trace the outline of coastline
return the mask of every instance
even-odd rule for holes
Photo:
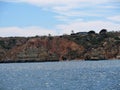
[[[61,60],[63,61],[57,60],[43,60],[37,61],[33,60],[26,60],[22,61],[24,60],[12,61],[13,60],[9,61],[0,61],[0,64],[5,63],[3,64],[16,63],[35,63],[39,62],[38,63],[51,62],[64,62],[68,61],[66,62],[75,61],[92,61],[90,62],[95,61],[108,61],[115,60],[113,61],[118,60],[120,60],[120,59],[109,59],[95,60],[80,60],[82,59],[78,60],[74,59],[76,60]]]
[[[120,32],[108,32],[104,29],[99,32],[101,33],[96,33],[93,31],[86,32],[84,33],[80,32],[69,35],[55,36],[48,36],[22,37],[3,37],[5,38],[0,37],[0,63],[12,63],[16,62],[20,63],[25,62],[50,62],[72,60],[79,60],[92,61],[105,60],[116,59],[120,59]]]

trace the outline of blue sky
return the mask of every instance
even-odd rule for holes
[[[115,31],[119,31],[120,29],[120,0],[94,0],[47,0],[0,0],[0,36],[25,36],[44,35],[48,35],[49,33],[53,35],[68,34],[72,33],[71,32],[71,30],[74,30],[76,32],[93,30],[97,32],[104,28],[108,29],[108,31],[115,30]]]

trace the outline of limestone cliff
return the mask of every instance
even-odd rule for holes
[[[70,60],[95,60],[114,59],[120,59],[120,33],[118,32],[111,32],[99,34],[89,32],[88,34],[84,33],[82,34],[78,33],[70,35],[56,36],[49,36],[31,37],[26,37],[28,38],[22,37],[16,37],[0,38],[0,62],[24,62],[47,61],[51,61]]]
[[[27,40],[26,41],[26,42],[20,45],[14,45],[11,49],[7,50],[6,51],[2,49],[0,50],[1,52],[1,61],[4,62],[4,61],[7,62],[13,61],[17,62],[18,61],[22,62],[27,61],[53,61],[64,60],[68,60],[82,58],[82,54],[84,50],[85,49],[81,46],[72,41],[62,38],[56,37],[48,38],[50,37],[41,38],[42,37],[38,38],[31,38]],[[71,54],[71,53],[79,55],[76,57],[75,55],[74,58]]]

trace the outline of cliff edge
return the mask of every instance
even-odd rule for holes
[[[71,35],[53,36],[45,36],[27,37],[4,37],[6,38],[1,37],[0,40],[0,62],[24,62],[49,61],[53,61],[72,60],[96,60],[115,59],[120,59],[120,32],[108,32],[105,30],[101,30],[101,32],[100,33],[96,33],[93,31],[86,32],[82,32],[72,33]]]

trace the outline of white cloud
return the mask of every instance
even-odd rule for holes
[[[69,20],[69,18],[65,16],[61,15],[57,16],[55,16],[56,19],[62,21],[68,22]]]
[[[120,30],[120,25],[118,24],[112,23],[112,22],[98,21],[85,22],[81,21],[82,22],[79,21],[77,22],[71,23],[63,25],[57,25],[57,27],[55,27],[59,30],[62,30],[62,35],[63,33],[70,34],[72,29],[73,30],[75,31],[73,32],[85,32],[86,31],[87,32],[91,30],[93,30],[97,32],[98,32],[102,29],[104,28],[108,30],[109,31],[114,31],[112,30],[116,31]]]
[[[99,8],[104,9],[116,9],[120,7],[113,5],[105,5],[103,6],[99,6]]]
[[[106,18],[113,21],[115,21],[120,22],[120,16],[113,16],[111,17]]]
[[[53,29],[55,30],[49,30],[44,28],[38,27],[27,27],[23,28],[17,27],[8,27],[0,28],[0,36],[4,37],[13,36],[32,36],[41,35],[39,36],[44,35],[49,35],[47,34],[57,35],[70,34],[73,29],[75,33],[76,32],[85,32],[85,31],[87,32],[91,30],[93,30],[97,32],[98,32],[102,29],[104,28],[108,30],[109,31],[118,31],[120,30],[120,26],[119,24],[111,23],[113,22],[98,21],[92,21],[88,22],[80,21],[75,21],[77,22],[73,22],[65,24],[58,25]]]
[[[4,28],[0,28],[0,36],[4,37],[11,36],[30,36],[43,35],[48,35],[49,33],[53,35],[57,34],[56,33],[54,30],[50,30],[39,27],[27,27],[23,28],[17,27],[2,27]]]
[[[26,3],[38,6],[42,8],[44,10],[48,10],[56,13],[55,18],[58,20],[62,21],[67,22],[66,24],[64,23],[65,24],[55,25],[57,26],[53,29],[55,30],[49,30],[44,28],[38,27],[27,27],[23,28],[15,27],[0,28],[0,36],[28,36],[43,35],[47,35],[50,33],[54,35],[59,33],[56,32],[60,32],[60,34],[65,34],[63,33],[70,34],[72,29],[73,30],[76,32],[85,31],[93,30],[97,32],[104,28],[108,29],[109,31],[114,30],[120,30],[120,25],[112,22],[104,21],[91,21],[91,18],[89,22],[85,22],[82,17],[93,16],[101,16],[103,17],[110,16],[108,15],[105,16],[105,13],[111,11],[110,9],[116,8],[118,8],[114,6],[116,5],[109,4],[111,5],[104,6],[105,3],[114,2],[120,2],[119,0],[114,1],[112,0],[0,0],[1,1],[11,2],[20,3]],[[106,18],[113,21],[117,21],[120,22],[120,16],[113,16],[113,17]],[[73,16],[74,18],[74,19],[72,18]],[[88,9],[91,8],[90,10]],[[110,11],[105,11],[108,10]],[[57,30],[59,31],[54,31]]]
[[[66,5],[70,4],[73,5],[71,4],[85,3],[102,3],[111,1],[109,0],[98,0],[100,1],[96,0],[0,0],[0,1],[13,2],[22,2],[29,3],[37,5]]]
[[[95,10],[99,11],[98,10],[96,6],[100,6],[98,5],[101,4],[106,3],[114,0],[0,0],[0,1],[15,2],[27,3],[35,5],[40,7],[44,10],[48,10],[52,12],[54,12],[59,16],[57,17],[63,16],[67,16],[66,17],[66,19],[70,19],[67,17],[74,17],[89,16],[99,16],[103,15],[103,13],[99,14],[101,13],[98,13],[95,11],[94,10],[88,11],[85,10],[86,6],[88,9],[92,7],[94,8],[95,6],[96,8]],[[64,19],[62,18],[61,17],[61,22],[63,19],[64,22],[65,18],[65,17],[64,18]],[[83,9],[84,10],[79,10],[79,9]],[[102,10],[104,11],[103,7]],[[100,12],[100,9],[99,10]],[[60,18],[59,19],[60,21]]]

